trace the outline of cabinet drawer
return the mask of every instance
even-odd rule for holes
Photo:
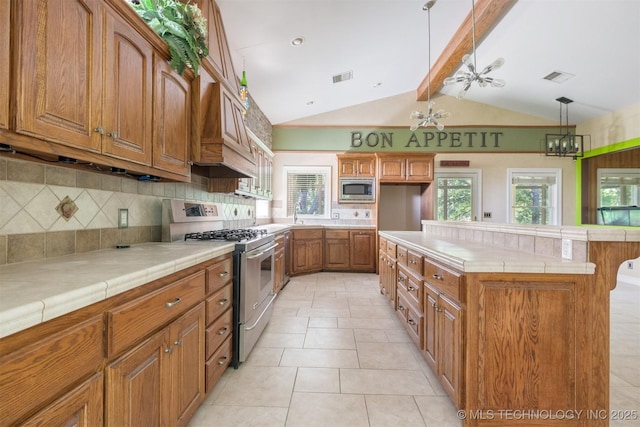
[[[349,239],[349,230],[339,230],[325,229],[325,238],[328,239]]]
[[[231,282],[230,283],[206,299],[206,324],[208,325],[218,317],[226,310],[231,307],[233,290]]]
[[[62,391],[89,374],[98,370],[104,360],[103,341],[103,320],[101,315],[85,321],[73,327],[64,330],[49,337],[0,358],[0,420],[0,426],[12,425],[32,410],[58,396]]]
[[[200,271],[175,282],[167,286],[106,313],[108,338],[107,343],[109,357],[114,356],[130,346],[140,341],[150,333],[159,328],[178,316],[197,303],[203,300],[205,295],[205,273]]]
[[[423,288],[421,279],[416,277],[410,273],[407,267],[400,266],[398,270],[398,276],[397,280],[398,284],[398,291],[403,293],[403,296],[408,300],[406,301],[416,307],[422,307],[423,292],[422,289]]]
[[[439,291],[451,297],[457,301],[461,301],[460,296],[463,295],[462,288],[462,275],[452,270],[448,269],[443,266],[425,258],[424,263],[424,280],[427,282]]]
[[[397,246],[395,243],[391,242],[388,241],[386,250],[387,254],[394,258],[396,258],[396,250]]]
[[[397,298],[397,306],[396,313],[400,319],[412,339],[421,350],[422,348],[422,339],[423,315],[410,304],[402,293],[398,291]]]
[[[206,269],[206,294],[209,295],[213,292],[219,289],[231,281],[233,272],[232,260],[230,257],[211,266]]]
[[[396,248],[397,260],[397,262],[403,265],[407,266],[408,264],[408,249],[398,245]]]
[[[293,240],[317,239],[323,239],[323,229],[298,229],[293,231]]]
[[[215,351],[225,339],[231,336],[233,320],[232,319],[232,310],[228,310],[216,320],[210,326],[206,328],[206,358],[208,359]]]
[[[205,365],[205,369],[206,383],[205,388],[207,393],[210,392],[224,372],[225,368],[230,364],[232,357],[232,340],[229,336],[226,341],[221,345],[211,358],[208,359]]]
[[[422,278],[423,272],[423,259],[422,255],[413,251],[408,250],[407,257],[407,265],[409,269]]]
[[[387,240],[384,238],[380,237],[379,240],[379,250],[386,253],[387,245]]]

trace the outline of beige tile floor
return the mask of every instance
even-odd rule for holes
[[[267,427],[341,427],[379,427],[398,426],[457,427],[461,425],[454,407],[386,301],[378,292],[378,276],[373,274],[341,273],[318,273],[292,279],[276,300],[274,316],[247,361],[236,370],[229,368],[189,423],[189,427],[211,426],[222,427],[252,426]],[[640,286],[620,284],[611,295],[612,320],[611,347],[611,410],[640,411],[640,290]],[[611,422],[611,426],[639,426],[640,419],[623,422]]]

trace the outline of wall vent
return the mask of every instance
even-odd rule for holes
[[[334,84],[340,82],[350,80],[353,78],[353,73],[352,71],[348,71],[333,76],[333,82]]]
[[[542,78],[556,83],[562,83],[574,77],[576,75],[560,71],[554,71]]]

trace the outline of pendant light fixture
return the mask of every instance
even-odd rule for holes
[[[487,77],[488,73],[501,67],[504,63],[504,58],[499,58],[479,72],[478,71],[476,60],[475,22],[475,1],[472,0],[472,54],[467,54],[462,57],[463,68],[457,71],[454,76],[444,79],[444,85],[449,85],[462,82],[463,86],[456,97],[459,99],[463,98],[474,81],[481,87],[485,87],[489,85],[493,87],[505,87],[505,81],[501,79],[496,79],[491,77]],[[464,68],[466,65],[466,71]]]
[[[573,135],[569,127],[568,110],[568,104],[574,101],[565,97],[561,97],[556,99],[560,104],[560,129],[558,134],[545,134],[545,156],[570,157],[574,159],[584,156],[584,135]],[[565,111],[566,127],[563,127],[563,105]]]
[[[429,0],[422,8],[427,11],[428,46],[428,76],[427,99],[427,108],[428,106],[427,115],[419,111],[415,111],[411,113],[410,118],[422,120],[416,124],[411,126],[409,130],[414,131],[420,127],[426,127],[432,124],[440,131],[444,129],[444,125],[436,120],[448,117],[450,113],[440,110],[434,113],[433,110],[435,103],[430,100],[431,84],[431,47],[430,24],[430,10],[435,4],[437,0]]]
[[[249,107],[249,101],[248,88],[245,69],[244,58],[243,59],[243,66],[242,77],[240,83],[240,94],[243,104],[245,108],[245,111],[243,111],[243,114],[246,114],[246,111]]]

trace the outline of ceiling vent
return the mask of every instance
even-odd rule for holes
[[[339,74],[333,76],[333,84],[345,81],[350,80],[353,78],[353,73],[352,71],[349,71]]]
[[[556,83],[562,83],[574,77],[576,75],[560,71],[554,71],[542,78]]]

